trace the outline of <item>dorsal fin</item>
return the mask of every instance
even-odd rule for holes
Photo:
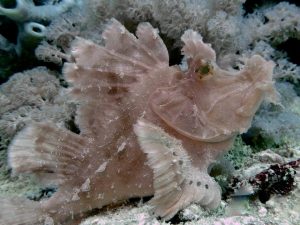
[[[71,85],[70,91],[73,97],[80,102],[77,113],[76,120],[82,135],[94,137],[99,145],[104,145],[110,142],[117,132],[122,132],[125,126],[125,121],[128,121],[128,116],[126,111],[133,107],[134,97],[130,95],[149,73],[157,69],[168,67],[168,52],[156,29],[155,29],[148,23],[141,23],[137,29],[137,37],[129,32],[125,27],[113,18],[102,34],[105,40],[105,46],[100,46],[90,41],[81,38],[77,38],[72,45],[72,55],[74,59],[74,63],[66,63],[64,67],[64,74],[67,80]],[[126,104],[122,100],[127,99]]]

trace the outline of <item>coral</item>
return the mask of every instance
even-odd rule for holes
[[[264,37],[270,41],[274,45],[281,43],[287,40],[288,38],[295,37],[300,38],[300,9],[294,5],[290,4],[286,2],[282,2],[272,7],[262,10],[263,15],[264,15],[267,22],[259,27],[258,28],[259,38]]]
[[[300,164],[300,159],[293,160],[289,162],[285,162],[280,156],[273,153],[269,150],[262,152],[264,154],[257,155],[263,163],[275,162],[277,161],[278,163],[269,165],[263,170],[256,173],[257,166],[253,167],[251,171],[251,166],[248,170],[254,174],[249,177],[249,173],[246,178],[238,177],[232,177],[227,191],[235,196],[244,195],[256,195],[262,203],[266,203],[270,198],[270,196],[274,194],[285,195],[289,194],[296,186],[295,178],[296,174],[296,170],[299,170]]]
[[[12,51],[13,47],[14,46],[10,43],[8,41],[4,36],[0,35],[0,50],[7,51]]]
[[[46,28],[44,25],[34,22],[28,22],[30,23],[25,23],[23,29],[19,30],[20,34],[18,37],[18,43],[17,41],[16,51],[18,55],[21,55],[23,50],[25,50],[22,48],[31,49],[35,49],[35,47],[42,41],[46,34]]]
[[[92,38],[95,36],[99,37],[99,35],[102,31],[101,27],[102,22],[91,24],[88,14],[84,8],[77,6],[79,7],[74,7],[69,11],[64,13],[59,17],[54,19],[48,27],[47,27],[45,40],[36,48],[35,53],[36,57],[41,60],[61,65],[66,61],[70,61],[69,54],[69,50],[71,43],[75,38],[77,36],[88,37],[92,40],[96,42],[101,43],[102,40],[98,38]]]
[[[179,39],[179,38],[183,33],[186,29],[190,28],[198,31],[203,35],[205,32],[205,25],[211,14],[210,10],[212,7],[213,1],[206,1],[202,0],[198,1],[172,1],[154,1],[154,8],[153,17],[159,22],[162,32],[175,39]],[[168,17],[164,15],[172,15]]]
[[[206,1],[202,0],[196,1],[162,1],[154,0],[153,16],[159,23],[163,33],[167,34],[170,37],[179,38],[188,27],[198,31],[206,38],[210,35],[212,37],[211,31],[218,32],[217,29],[221,28],[224,33],[221,35],[214,36],[213,43],[214,48],[219,47],[218,43],[222,43],[224,40],[228,43],[228,36],[222,36],[226,34],[232,35],[232,29],[240,30],[241,24],[236,24],[236,28],[233,26],[228,26],[228,24],[233,22],[236,23],[241,18],[240,16],[242,11],[241,7],[244,0],[222,1]],[[222,40],[217,43],[217,37]],[[167,14],[171,16],[168,17],[164,16]],[[232,16],[236,16],[238,18],[232,18]],[[224,22],[225,18],[225,24],[220,24]]]
[[[281,96],[280,99],[281,105],[268,105],[264,104],[255,116],[253,122],[252,127],[244,138],[244,140],[248,141],[250,140],[249,144],[257,148],[266,148],[280,145],[293,142],[294,143],[300,143],[298,142],[300,135],[300,114],[296,107],[299,107],[300,99],[297,95],[292,84],[285,82],[277,82],[277,89]]]
[[[38,59],[49,62],[61,65],[65,61],[69,61],[67,57],[71,43],[76,36],[87,38],[98,44],[103,44],[103,39],[101,38],[101,34],[105,28],[106,20],[112,17],[118,18],[120,21],[128,22],[128,26],[135,26],[134,24],[143,21],[149,21],[152,17],[152,5],[151,1],[122,1],[92,0],[83,2],[74,7],[69,11],[62,14],[57,18],[52,20],[51,24],[47,27],[46,42],[42,42],[40,46],[37,48],[35,53]]]
[[[299,207],[298,200],[299,202],[299,156],[299,145],[297,148],[285,149],[288,158],[283,157],[273,152],[277,149],[268,150],[257,153],[254,154],[243,167],[234,173],[233,186],[235,191],[231,199],[227,200],[228,204],[226,205],[225,212],[226,216],[247,215],[259,215],[260,219],[266,224],[297,224],[300,222],[300,218],[298,213]],[[260,192],[260,198],[265,204],[261,203],[257,197]],[[269,179],[265,179],[267,175]]]
[[[77,0],[66,0],[62,1],[50,0],[39,1],[27,0],[0,0],[0,16],[1,14],[0,23],[0,84],[8,79],[12,74],[41,65],[34,55],[34,50],[46,36],[47,25],[55,18],[62,13],[68,10],[78,3]]]
[[[233,165],[235,169],[240,169],[248,159],[253,153],[252,149],[248,146],[244,144],[241,137],[240,136],[235,139],[235,141],[233,147],[226,153],[225,158],[229,160]]]
[[[38,58],[46,61],[50,61],[59,64],[66,60],[66,55],[68,52],[68,48],[75,35],[90,39],[96,43],[102,44],[103,40],[98,37],[104,28],[105,21],[111,17],[115,17],[125,24],[127,28],[133,29],[139,21],[150,21],[152,25],[159,26],[164,36],[164,40],[168,39],[167,47],[170,51],[174,51],[179,54],[178,47],[182,45],[180,42],[180,37],[186,29],[191,28],[201,33],[204,39],[209,41],[212,45],[217,53],[217,60],[221,67],[228,69],[234,67],[243,68],[244,62],[240,63],[241,55],[247,58],[251,55],[258,53],[270,57],[265,51],[273,51],[271,59],[276,62],[275,73],[275,77],[287,80],[294,80],[296,84],[299,79],[299,67],[287,60],[287,56],[276,49],[279,44],[283,43],[291,38],[299,39],[299,8],[294,5],[284,2],[257,8],[253,13],[245,15],[243,9],[244,0],[216,1],[210,1],[202,0],[192,1],[188,0],[182,1],[167,1],[151,0],[145,1],[129,0],[123,1],[93,0],[82,2],[70,12],[64,13],[53,21],[48,28],[47,38],[48,44],[43,43],[37,51]],[[261,42],[268,46],[268,49],[257,49]]]
[[[66,11],[76,3],[76,0],[64,0],[57,4],[52,3],[44,5],[35,5],[34,0],[16,0],[8,2],[4,0],[2,0],[0,6],[0,15],[3,15],[15,21],[22,22],[35,20],[49,20],[53,18]]]
[[[106,18],[114,17],[122,21],[125,20],[130,20],[136,23],[144,21],[148,21],[152,19],[153,7],[153,0],[147,0],[143,1],[135,0],[127,0],[121,1],[115,0],[111,1],[105,0],[92,0],[86,4],[89,10],[89,14],[98,21],[108,19]]]
[[[95,0],[91,1],[80,2],[80,10],[75,10],[67,16],[63,15],[55,20],[56,22],[49,27],[49,40],[56,40],[60,35],[69,38],[70,31],[75,30],[71,26],[65,27],[65,18],[67,18],[68,24],[78,24],[74,26],[81,28],[76,30],[78,36],[90,39],[97,43],[102,42],[97,36],[103,29],[104,21],[109,18],[114,17],[125,23],[127,27],[132,28],[139,22],[144,21],[148,21],[160,27],[163,34],[172,41],[168,48],[173,49],[181,45],[179,40],[181,36],[186,29],[191,28],[201,33],[205,40],[209,40],[212,45],[218,54],[218,61],[223,68],[227,68],[236,66],[236,62],[251,46],[255,46],[257,42],[265,41],[273,47],[293,37],[298,39],[299,35],[299,8],[294,5],[285,2],[265,7],[258,8],[251,14],[244,15],[243,7],[244,0],[216,1],[208,1],[204,0],[192,1],[187,0],[183,1],[160,1],[156,0],[140,1],[132,0],[122,1]],[[283,76],[280,66],[287,64],[278,63],[278,74]],[[38,54],[41,58],[50,58],[41,56],[47,54],[47,51],[43,51]],[[86,30],[89,26],[96,35]],[[55,41],[52,44],[57,47]],[[54,33],[55,38],[51,37]],[[275,15],[283,15],[278,17]],[[81,21],[77,19],[81,17]],[[254,55],[253,51],[250,55]]]
[[[65,91],[60,88],[59,81],[56,73],[50,71],[44,67],[39,67],[20,73],[15,74],[5,83],[0,86],[0,133],[1,139],[9,140],[28,123],[35,121],[43,121],[48,120],[52,121],[61,127],[65,127],[67,123],[71,118],[74,111],[74,105],[66,97],[59,95],[64,93]]]
[[[221,207],[216,211],[205,211],[200,206],[193,204],[182,211],[179,221],[174,221],[174,223],[179,222],[189,225],[200,224],[214,225],[228,223],[235,223],[243,225],[248,224],[272,224],[276,225],[285,224],[297,225],[300,221],[299,212],[299,200],[300,196],[299,187],[299,174],[298,172],[294,178],[297,186],[287,195],[272,195],[270,199],[264,205],[258,201],[254,202],[244,197],[236,197],[226,202],[222,201]],[[92,225],[109,224],[115,224],[122,220],[123,223],[136,224],[140,222],[140,224],[165,224],[165,223],[154,218],[149,213],[149,206],[145,204],[134,206],[126,204],[125,206],[113,211],[104,211],[99,215],[91,217],[81,223],[81,225],[94,224]],[[255,154],[254,157],[259,158],[266,163],[267,158],[273,158],[269,163],[279,162],[283,163],[284,162],[274,158],[276,154],[268,152],[266,152]],[[299,149],[294,149],[294,151],[298,153],[297,157],[299,157]],[[259,173],[264,169],[261,169],[251,174]],[[248,167],[246,167],[236,173],[239,173]],[[229,215],[224,214],[224,209]],[[230,215],[233,212],[238,214]]]
[[[259,106],[264,99],[274,100],[276,94],[272,78],[273,63],[255,55],[248,59],[243,70],[234,72],[222,70],[216,63],[216,54],[209,44],[204,43],[199,33],[188,29],[181,38],[184,44],[182,50],[187,59],[188,69],[182,72],[177,66],[169,66],[169,56],[165,45],[155,29],[148,23],[141,23],[137,28],[136,37],[117,21],[113,19],[102,34],[106,46],[101,46],[83,38],[76,38],[71,47],[71,62],[64,64],[64,74],[70,85],[68,93],[79,104],[76,115],[76,122],[80,130],[79,135],[57,126],[50,122],[33,123],[18,133],[9,147],[9,161],[13,174],[26,173],[33,173],[44,183],[59,185],[57,192],[47,201],[35,202],[7,198],[1,199],[0,218],[7,224],[15,224],[25,220],[33,224],[38,220],[61,222],[70,219],[70,215],[76,214],[130,198],[154,195],[151,201],[155,214],[169,220],[181,209],[195,202],[207,208],[215,208],[220,204],[221,194],[219,186],[207,173],[208,166],[231,146],[236,135],[244,132],[249,128],[254,115]],[[40,94],[34,99],[28,99],[43,106],[44,101],[42,97],[45,89],[36,88],[32,90]],[[44,98],[51,97],[51,89]],[[10,217],[11,213],[15,213],[18,217]],[[24,98],[21,103],[28,101]]]
[[[1,51],[0,49],[0,84],[1,84],[8,79],[14,69],[18,66],[18,62],[16,62],[15,57],[16,59],[16,55],[14,51],[14,46],[12,45],[6,45],[7,47],[9,46],[12,48],[9,48],[7,52],[5,51]]]
[[[254,186],[261,200],[264,204],[268,200],[270,195],[274,193],[284,195],[288,194],[295,186],[295,173],[296,175],[295,169],[300,167],[300,159],[293,161],[283,164],[277,164],[271,165],[268,169],[261,172],[254,177],[249,180],[249,183]]]
[[[31,0],[12,0],[14,1],[0,0],[0,15],[9,18],[9,22],[14,21],[17,27],[18,31],[15,38],[17,41],[16,46],[13,46],[18,56],[28,57],[27,54],[28,51],[31,55],[34,49],[45,36],[46,32],[46,25],[50,22],[56,17],[65,12],[69,10],[74,6],[80,2],[76,0],[66,0],[57,2],[56,0],[39,2]],[[15,45],[11,43],[16,41],[15,40],[9,40],[9,45]],[[4,23],[7,21],[3,20],[1,21]],[[9,37],[11,39],[14,37]]]
[[[269,148],[291,158],[294,154],[286,150],[299,145],[300,135],[300,103],[299,94],[300,66],[294,55],[288,49],[287,44],[292,50],[297,48],[300,42],[299,13],[299,4],[295,1],[267,1],[223,0],[197,0],[169,1],[149,0],[145,1],[135,0],[91,0],[87,1],[77,0],[58,1],[54,0],[0,0],[0,58],[0,83],[6,81],[11,74],[40,65],[46,65],[59,71],[65,62],[75,62],[74,43],[78,42],[77,37],[88,39],[99,45],[109,42],[99,35],[106,29],[106,21],[112,17],[118,18],[130,32],[134,30],[139,22],[146,21],[159,28],[169,53],[171,65],[182,63],[180,71],[188,71],[192,62],[186,55],[181,62],[180,48],[184,45],[179,39],[189,27],[202,34],[204,42],[210,42],[216,53],[216,62],[220,68],[225,69],[230,73],[237,73],[246,69],[248,59],[255,55],[260,55],[266,60],[275,61],[274,74],[276,88],[280,94],[276,105],[263,103],[255,115],[249,131],[236,139],[232,149],[222,159],[207,166],[210,173],[225,191],[228,182],[225,178],[232,176],[233,166],[240,171],[259,156],[275,163],[283,163],[274,155],[263,151],[261,156],[256,155],[252,156],[255,152]],[[105,131],[111,128],[116,133],[124,131],[123,127],[134,123],[123,116],[127,111],[118,112],[118,107],[123,104],[123,95],[128,98],[127,92],[136,80],[129,78],[119,70],[114,72],[125,77],[128,87],[111,86],[118,79],[116,74],[100,84],[102,90],[108,88],[110,95],[114,95],[119,101],[113,108],[103,112],[100,105],[94,110],[89,106],[85,112],[81,106],[90,104],[90,98],[79,99],[79,93],[99,92],[93,85],[80,86],[69,80],[69,84],[58,82],[65,82],[59,74],[39,68],[33,71],[37,76],[30,76],[29,71],[19,74],[17,81],[12,79],[10,87],[4,90],[4,84],[0,88],[0,149],[3,162],[7,147],[14,135],[24,127],[34,121],[50,120],[60,128],[67,127],[87,138],[89,143],[94,143],[96,139],[94,133],[100,123]],[[294,189],[291,195],[285,197],[273,196],[267,203],[267,216],[261,219],[267,224],[283,224],[287,216],[279,217],[278,206],[286,200],[284,207],[292,209],[289,218],[297,218],[295,224],[299,224],[299,217],[293,215],[292,205],[298,201],[290,196],[294,196]],[[4,163],[0,169],[1,193],[25,193],[27,183],[31,188],[31,180],[23,177],[8,179],[8,169]],[[106,139],[117,143],[115,147],[118,151],[118,158],[123,157],[131,141],[122,136],[117,137],[105,132]],[[100,163],[96,170],[100,173],[108,171],[113,153],[112,146],[99,158],[110,159]],[[216,65],[209,62],[198,68],[199,80],[208,77],[216,70]],[[162,139],[166,138],[171,141],[179,137],[170,134],[163,124],[147,123],[158,130]],[[71,198],[81,198],[87,185],[92,183],[93,179],[86,179],[73,190]],[[189,153],[179,156],[186,159],[184,165],[190,167],[200,163]],[[151,157],[161,158],[158,153],[150,151],[148,155],[148,165],[151,169]],[[80,127],[74,124],[74,100],[79,102],[76,120]],[[40,94],[37,85],[45,86],[44,81],[51,92]],[[161,112],[156,112],[166,124],[172,120]],[[44,154],[56,164],[61,165],[59,159],[50,154]],[[256,173],[269,166],[260,167],[264,162],[257,160]],[[120,117],[124,126],[114,126],[115,117]],[[108,126],[102,119],[91,119],[97,116],[106,118],[110,114]],[[179,126],[178,132],[187,132],[176,120],[173,126]],[[90,121],[81,119],[86,112],[92,114]],[[178,164],[174,163],[175,167],[182,171],[185,177],[190,177]],[[258,3],[252,11],[247,8],[249,4]],[[34,59],[33,51],[39,60],[56,64],[43,63]],[[60,86],[70,86],[71,93]],[[32,78],[35,84],[31,84],[25,76]],[[55,180],[46,172],[46,179]],[[46,163],[45,169],[55,170]],[[82,82],[86,76],[92,74],[85,71]],[[178,94],[169,90],[177,100]],[[21,14],[31,9],[32,14]],[[10,208],[9,201],[5,201],[6,207]],[[192,220],[202,221],[199,216]],[[180,103],[166,99],[173,104]],[[147,152],[147,146],[140,150]],[[22,89],[22,81],[27,88]],[[126,101],[126,107],[132,105]],[[258,212],[252,212],[252,215],[256,216]],[[32,150],[33,155],[39,151]],[[60,177],[59,183],[65,180]],[[214,155],[207,158],[215,159]],[[39,73],[44,78],[38,78]],[[104,103],[106,107],[110,100]],[[173,109],[167,112],[173,114]],[[147,217],[147,212],[141,212]],[[141,161],[146,162],[145,156]],[[108,39],[115,39],[109,35]],[[97,99],[102,98],[99,93]],[[50,140],[45,137],[46,143]],[[231,218],[235,221],[240,218]],[[118,201],[113,198],[111,202]],[[87,152],[90,148],[84,148]],[[29,207],[31,203],[26,201]],[[140,139],[139,144],[144,142]],[[180,76],[175,78],[181,80]],[[21,191],[17,191],[18,186]]]
[[[207,39],[212,41],[212,43],[217,52],[223,55],[222,56],[230,53],[234,53],[239,50],[244,49],[247,47],[249,36],[243,28],[242,23],[244,23],[244,19],[240,16],[233,16],[223,11],[218,11],[215,16],[209,19],[207,23]],[[244,35],[239,35],[242,33]]]
[[[64,62],[70,60],[70,59],[69,55],[61,51],[61,49],[60,49],[54,45],[51,45],[49,44],[45,41],[43,41],[37,48],[36,47],[35,54],[38,59],[46,62],[50,62],[55,64],[62,65],[63,63]]]
[[[243,11],[241,5],[247,1],[245,0],[217,0],[219,1],[215,1],[215,6],[214,6],[216,10],[221,10],[226,12],[231,15],[238,15],[244,12],[241,11]]]
[[[246,34],[252,37],[250,42],[254,47],[251,52],[251,54],[256,53],[267,55],[275,61],[277,65],[274,71],[274,76],[279,80],[286,80],[291,81],[296,84],[299,82],[299,73],[300,67],[290,61],[289,57],[276,47],[292,38],[300,39],[300,22],[299,24],[300,16],[300,8],[286,2],[282,2],[278,4],[268,7],[263,7],[247,17],[247,28],[250,32]]]
[[[38,184],[36,183],[32,177],[27,176],[11,177],[7,163],[5,162],[7,157],[6,155],[6,151],[4,151],[0,150],[0,195],[3,196],[22,196],[30,194],[36,192],[39,188]]]
[[[300,80],[300,66],[290,62],[286,59],[286,58],[282,57],[276,61],[278,65],[275,70],[275,77],[281,80],[290,82],[294,84],[298,85]]]

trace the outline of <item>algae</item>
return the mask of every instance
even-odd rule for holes
[[[32,193],[36,193],[40,191],[40,187],[34,179],[33,177],[24,175],[23,176],[19,176],[13,177],[11,176],[9,167],[7,163],[7,153],[5,150],[1,150],[0,153],[0,196],[25,196],[32,195]]]

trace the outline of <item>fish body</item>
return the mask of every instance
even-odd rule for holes
[[[194,202],[208,208],[214,208],[219,205],[221,197],[220,187],[207,173],[207,167],[230,147],[236,135],[246,131],[249,127],[254,114],[265,97],[274,98],[276,92],[273,87],[272,75],[273,63],[266,61],[259,56],[254,56],[247,61],[244,70],[231,72],[222,70],[216,63],[216,55],[210,45],[203,43],[201,36],[192,30],[186,31],[182,38],[184,43],[183,54],[187,57],[189,69],[183,72],[178,66],[169,66],[168,52],[157,31],[148,22],[139,25],[135,36],[116,20],[112,20],[102,35],[106,41],[105,46],[100,46],[79,37],[73,42],[71,54],[73,61],[65,63],[63,73],[70,86],[69,94],[79,103],[76,118],[80,134],[59,128],[48,122],[31,124],[16,136],[9,148],[9,160],[13,173],[33,173],[44,183],[58,186],[57,192],[48,199],[40,202],[18,199],[1,199],[0,225],[33,224],[41,224],[46,223],[61,224],[84,212],[134,197],[154,196],[150,202],[153,206],[155,213],[165,219],[169,219],[181,209]]]

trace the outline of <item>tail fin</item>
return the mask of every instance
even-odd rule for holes
[[[44,224],[45,218],[48,222],[52,219],[50,217],[46,218],[43,215],[39,202],[35,202],[27,199],[17,198],[1,198],[0,201],[0,225],[31,225]]]
[[[14,174],[25,173],[32,173],[36,175],[40,178],[42,183],[47,182],[51,184],[61,184],[76,173],[86,152],[87,145],[86,140],[82,137],[69,131],[58,128],[48,123],[37,123],[27,127],[16,136],[9,148],[8,160]]]

